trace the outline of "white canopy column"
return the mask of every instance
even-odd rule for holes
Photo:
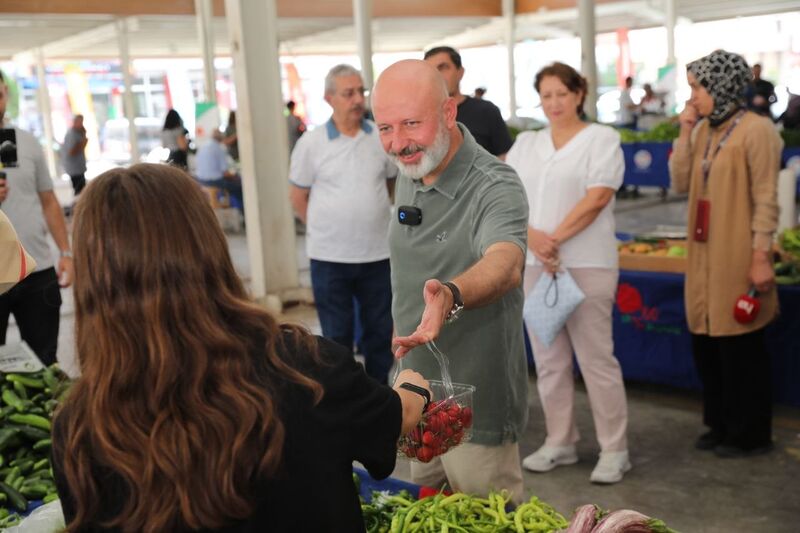
[[[212,0],[195,0],[195,8],[198,36],[203,55],[205,98],[205,102],[216,102],[215,70],[214,63],[214,45],[213,22]]]
[[[116,20],[120,62],[120,68],[123,75],[124,90],[123,101],[124,113],[128,122],[129,130],[130,151],[131,163],[137,163],[140,158],[138,143],[138,135],[135,124],[136,113],[133,92],[133,82],[131,72],[131,64],[129,50],[129,29],[127,19],[121,18]]]
[[[36,51],[37,73],[39,88],[38,94],[39,104],[46,144],[44,150],[50,175],[55,178],[57,173],[54,149],[54,137],[50,97],[46,79],[46,67],[43,49],[39,48]]]
[[[298,289],[298,273],[294,224],[288,197],[288,137],[283,108],[277,38],[278,32],[275,0],[254,1],[246,0],[226,0],[225,5],[233,61],[237,101],[237,128],[245,206],[247,239],[251,273],[251,292],[255,299],[273,311],[279,311],[283,301],[291,299],[306,299]]]
[[[372,0],[353,0],[354,23],[356,30],[358,53],[360,59],[362,76],[365,87],[371,89],[373,85],[374,79],[372,60],[372,34],[371,30],[372,12]]]
[[[509,97],[510,119],[515,119],[517,115],[515,64],[514,54],[516,37],[515,36],[515,0],[503,0],[502,8],[505,25],[505,37],[507,49],[508,76],[509,90]]]
[[[675,0],[665,0],[665,23],[667,34],[667,64],[671,65],[676,63],[675,44],[676,9]]]
[[[581,70],[588,83],[588,87],[584,109],[589,119],[594,120],[597,116],[597,100],[598,80],[595,51],[595,34],[596,30],[595,21],[595,4],[594,0],[579,0],[579,24],[581,43]]]

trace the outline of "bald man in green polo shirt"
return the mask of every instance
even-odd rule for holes
[[[373,90],[373,110],[383,147],[400,170],[395,202],[398,213],[390,225],[390,252],[396,356],[405,358],[404,365],[430,376],[441,375],[437,363],[423,345],[432,338],[449,358],[452,381],[475,385],[473,441],[458,447],[426,464],[413,463],[411,471],[414,482],[438,488],[446,480],[454,490],[483,495],[492,489],[508,489],[516,502],[524,499],[518,442],[527,421],[527,372],[522,327],[523,290],[522,279],[526,247],[528,208],[525,191],[515,171],[479,146],[464,126],[456,122],[457,107],[438,71],[424,61],[408,60],[392,64],[380,77]]]

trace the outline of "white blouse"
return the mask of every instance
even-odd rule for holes
[[[595,187],[619,188],[623,184],[624,159],[620,144],[620,136],[613,128],[592,123],[576,134],[567,144],[556,150],[553,143],[550,128],[534,132],[521,132],[507,155],[506,162],[517,171],[525,187],[530,207],[529,224],[532,228],[551,234],[585,195],[588,189]],[[615,234],[614,203],[613,197],[591,224],[560,246],[559,255],[563,266],[570,267],[618,268],[618,257]],[[526,264],[541,265],[529,249]]]

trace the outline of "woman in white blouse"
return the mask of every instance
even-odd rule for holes
[[[567,269],[586,297],[569,318],[564,328],[549,347],[543,345],[529,329],[538,377],[537,385],[545,416],[547,435],[543,446],[523,460],[524,468],[537,472],[546,472],[560,465],[573,464],[578,461],[575,445],[579,438],[574,419],[574,387],[572,352],[576,354],[590,400],[600,451],[599,460],[590,477],[595,483],[616,483],[631,468],[627,447],[627,404],[620,366],[613,353],[612,312],[618,278],[618,267],[613,208],[615,191],[623,184],[624,161],[618,133],[612,128],[583,121],[580,116],[586,92],[586,80],[569,65],[555,63],[538,72],[534,83],[550,126],[540,131],[520,133],[506,160],[520,175],[527,192],[530,208],[525,288],[528,294],[542,274]]]

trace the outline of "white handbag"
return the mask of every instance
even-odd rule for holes
[[[531,329],[539,342],[549,347],[553,342],[574,310],[586,297],[567,270],[554,274],[544,271],[537,281],[533,289],[526,298],[523,311],[524,320]]]

